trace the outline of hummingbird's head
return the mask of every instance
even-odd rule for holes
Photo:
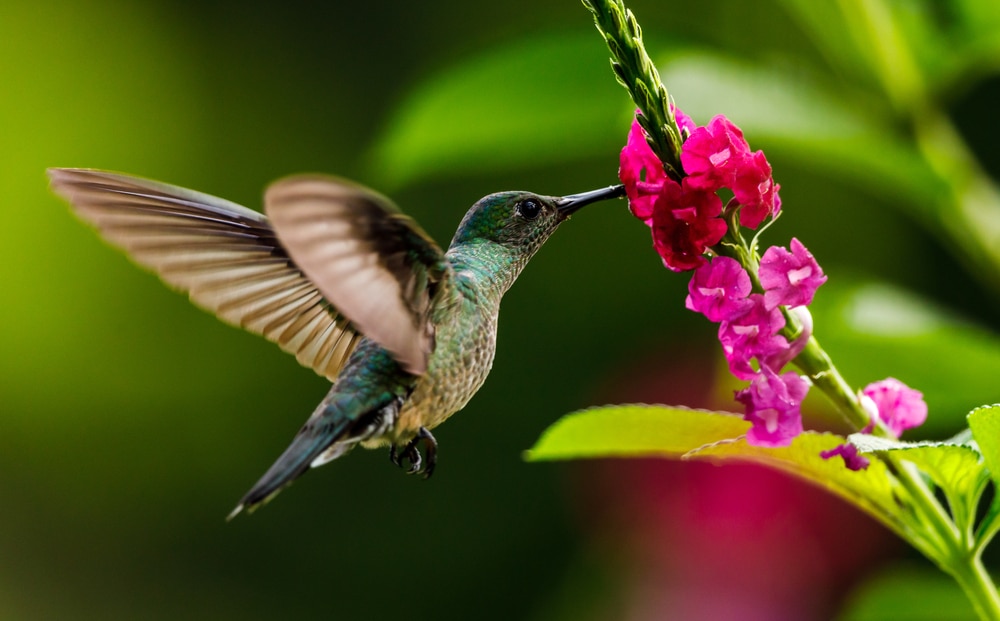
[[[475,203],[465,216],[454,237],[451,245],[479,242],[491,242],[517,254],[529,257],[540,247],[563,221],[580,208],[590,203],[624,195],[624,188],[620,185],[590,192],[562,197],[554,197],[519,191],[497,193],[486,196]]]

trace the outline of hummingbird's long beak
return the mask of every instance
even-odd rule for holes
[[[597,190],[576,194],[570,195],[556,199],[555,203],[560,215],[564,218],[575,212],[584,206],[591,203],[619,197],[626,195],[624,185],[616,185]]]

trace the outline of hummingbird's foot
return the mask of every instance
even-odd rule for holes
[[[401,468],[406,468],[405,462],[409,462],[410,466],[407,470],[407,474],[413,474],[418,471],[422,463],[422,457],[416,446],[416,439],[405,445],[401,450],[395,445],[390,446],[390,461],[395,465]]]
[[[421,427],[416,436],[400,450],[396,445],[390,446],[390,461],[398,467],[404,468],[404,460],[411,465],[407,470],[407,474],[422,474],[425,479],[429,478],[432,474],[436,465],[437,442],[431,433],[426,428]],[[418,445],[423,442],[426,459],[421,455]]]

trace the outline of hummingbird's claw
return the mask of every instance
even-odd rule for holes
[[[424,450],[426,458],[426,463],[422,472],[424,479],[429,479],[433,473],[436,466],[437,456],[437,441],[427,428],[421,427],[416,440],[424,440]]]
[[[415,441],[411,441],[400,450],[395,444],[390,447],[390,462],[401,468],[406,468],[405,462],[409,462],[411,465],[407,470],[408,475],[414,473],[420,466],[422,461],[422,457],[416,447]]]
[[[410,461],[411,465],[407,472],[408,475],[416,474],[420,472],[422,467],[422,456],[417,448],[413,445],[409,445],[407,448],[406,457]]]
[[[431,433],[426,428],[421,427],[417,435],[400,450],[395,444],[390,447],[390,460],[394,465],[404,468],[404,461],[409,462],[410,466],[406,469],[407,474],[422,474],[425,479],[429,478],[435,469],[436,463],[437,442]],[[424,452],[427,460],[421,455],[418,445],[424,441]]]

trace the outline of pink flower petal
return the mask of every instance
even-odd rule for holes
[[[802,352],[807,344],[813,332],[813,323],[811,314],[805,306],[790,308],[789,312],[797,316],[802,327],[802,331],[798,337],[790,343],[788,349],[784,350],[780,350],[775,353],[767,355],[760,359],[761,364],[769,367],[776,372],[780,371],[784,366],[790,362]]]
[[[774,246],[767,249],[760,261],[759,277],[761,284],[765,291],[765,304],[768,309],[783,305],[789,307],[804,306],[810,304],[817,288],[825,282],[827,278],[813,256],[797,239],[793,238],[790,245],[791,252],[781,247]]]
[[[696,128],[696,126],[692,119],[675,105],[671,104],[671,111],[674,113],[676,122],[682,133],[682,138],[685,134],[689,136]]]
[[[692,187],[713,192],[723,187],[734,187],[736,174],[750,156],[750,149],[740,129],[723,116],[713,117],[708,126],[696,128],[682,146],[681,160],[685,173],[689,176]]]
[[[898,380],[892,377],[870,384],[863,389],[862,394],[870,398],[874,403],[878,410],[879,417],[897,437],[906,429],[919,426],[927,419],[927,406],[920,391],[910,388]]]
[[[870,460],[859,454],[857,447],[850,443],[846,443],[829,450],[820,452],[820,456],[824,459],[829,459],[839,455],[842,458],[846,467],[853,471],[865,470],[870,464]]]
[[[745,380],[752,379],[756,374],[750,365],[751,359],[768,360],[785,352],[790,348],[787,340],[778,333],[785,324],[785,318],[778,309],[766,309],[761,294],[751,294],[747,299],[753,304],[748,311],[742,315],[720,323],[718,336],[731,371],[737,377]]]
[[[722,210],[721,200],[716,194],[690,189],[685,178],[680,185],[668,178],[663,184],[661,193],[654,204],[650,222],[655,248],[668,268],[674,271],[685,271],[697,268],[705,263],[704,252],[711,246],[719,242],[726,233],[727,225],[719,216]]]
[[[771,167],[762,151],[757,151],[747,158],[744,162],[736,171],[732,188],[736,199],[741,204],[740,213],[740,225],[750,228],[756,228],[768,217],[776,214],[780,206],[780,201],[776,202],[778,186],[774,183],[771,173]]]
[[[736,392],[735,399],[745,405],[744,418],[753,424],[747,435],[747,442],[753,446],[775,447],[788,446],[795,437],[803,432],[800,406],[810,386],[808,380],[792,372],[779,375],[764,367],[753,380],[749,388]]]
[[[629,208],[636,217],[649,224],[651,219],[655,200],[662,191],[663,183],[668,180],[661,162],[650,147],[646,139],[646,135],[638,121],[634,120],[628,136],[626,146],[621,150],[619,177],[626,189],[626,193],[629,199]]]
[[[751,284],[749,275],[735,259],[719,256],[695,271],[689,284],[689,294],[686,299],[685,304],[688,309],[704,314],[710,321],[717,322],[734,319],[746,313],[753,304],[748,298],[751,291]]]

